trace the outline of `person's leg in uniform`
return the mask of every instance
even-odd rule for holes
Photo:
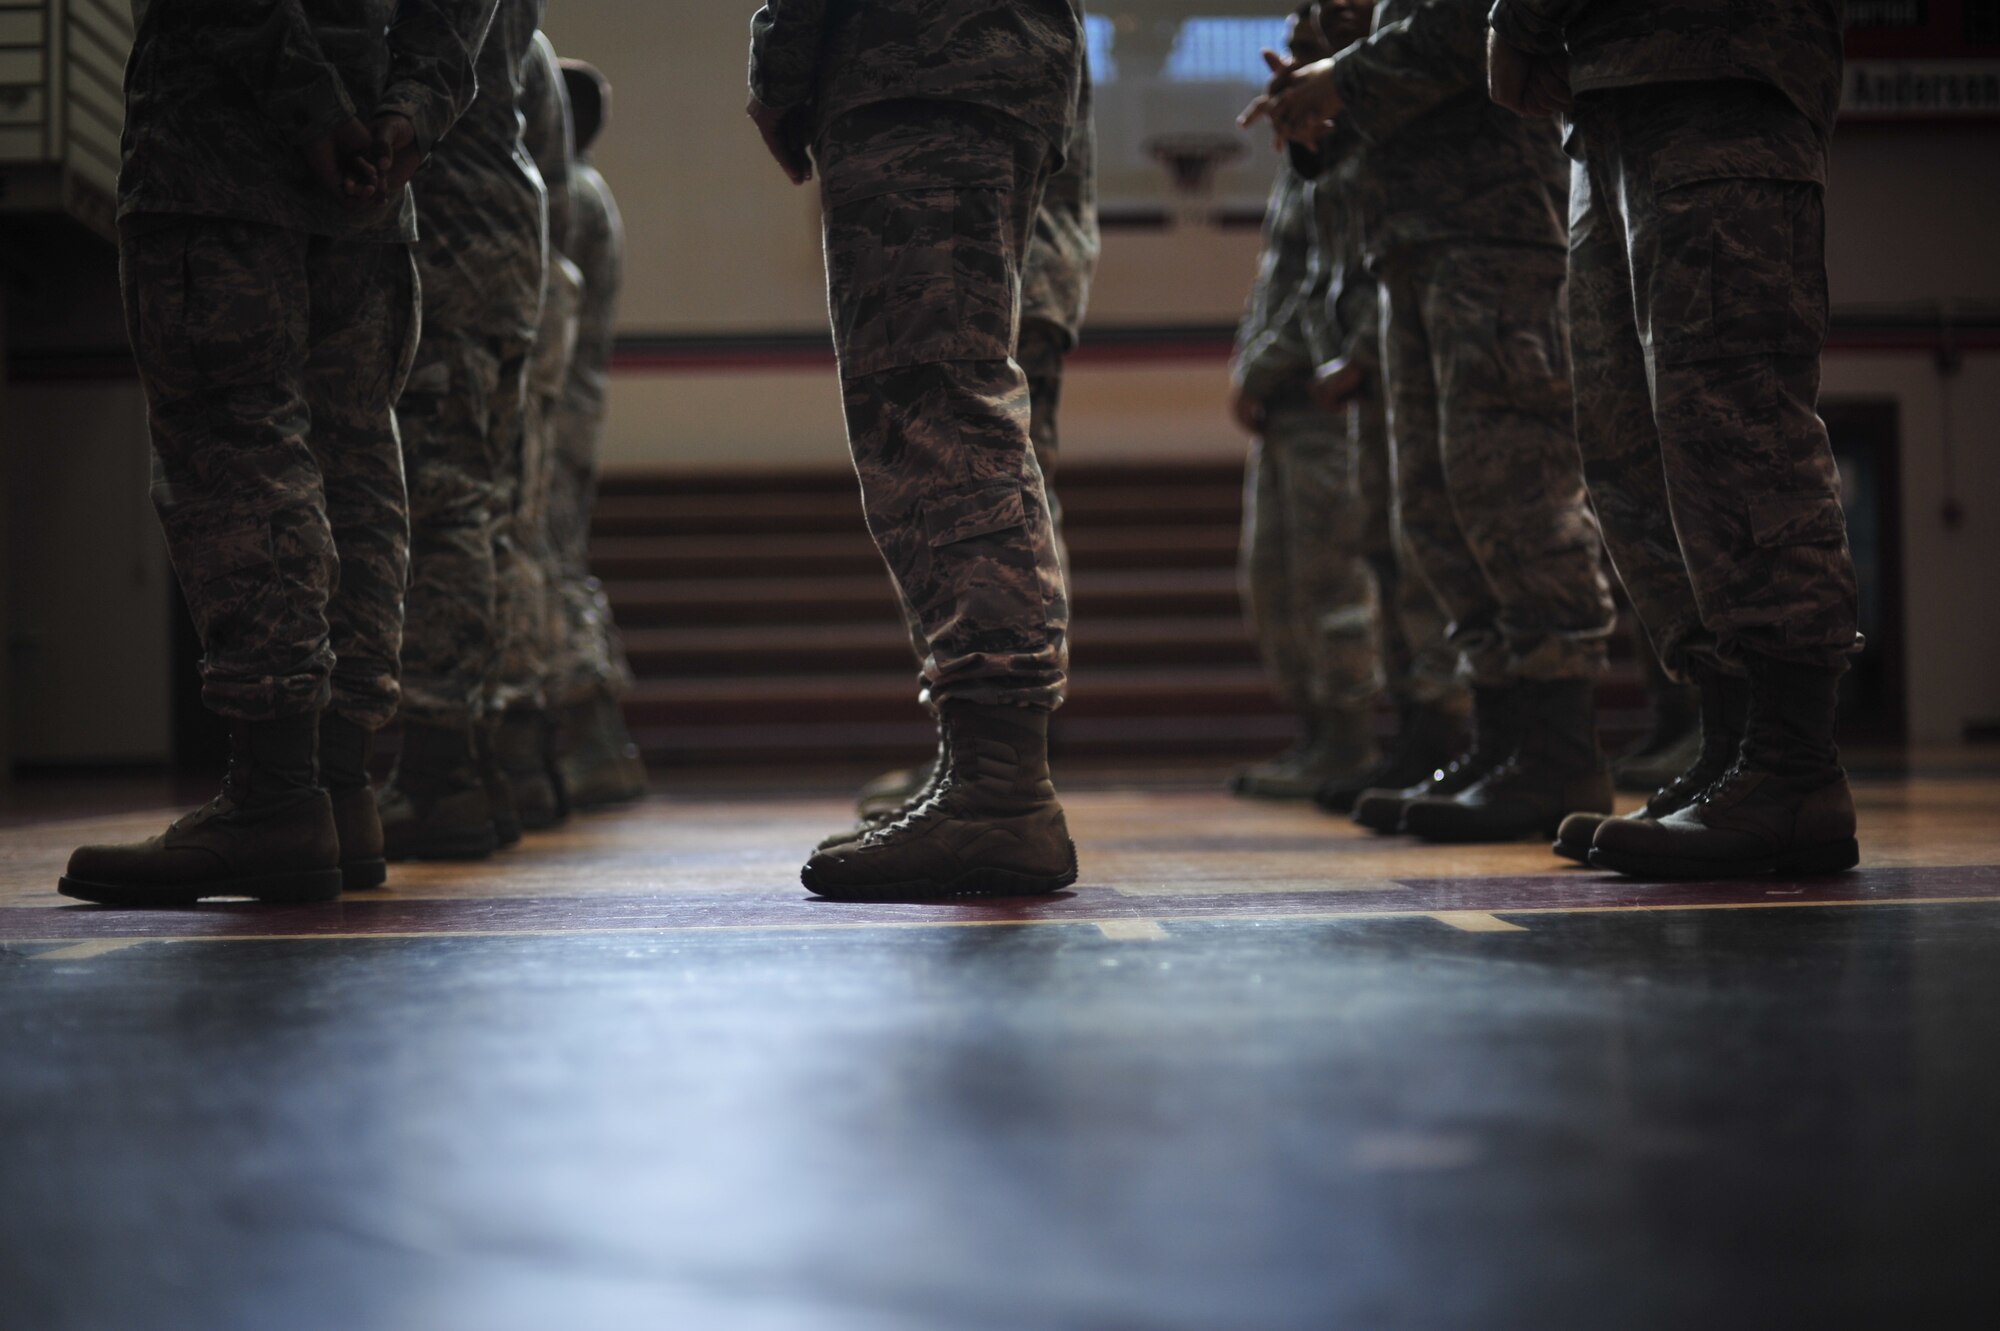
[[[1046,142],[1021,121],[969,105],[910,101],[864,107],[823,126],[816,148],[826,216],[828,277],[849,434],[869,525],[904,601],[914,609],[926,637],[925,684],[939,712],[945,759],[934,794],[894,822],[814,854],[802,876],[810,890],[837,897],[974,895],[1053,891],[1075,880],[1075,856],[1047,768],[1047,720],[1066,687],[1068,606],[1044,484],[1031,447],[1029,384],[1015,360],[1021,263],[1052,155]]]
[[[1347,406],[1347,425],[1356,457],[1359,501],[1363,507],[1362,550],[1376,581],[1381,664],[1386,688],[1397,707],[1397,736],[1378,762],[1362,772],[1323,784],[1313,798],[1327,811],[1349,815],[1363,792],[1372,789],[1400,790],[1422,781],[1461,753],[1470,700],[1460,674],[1460,656],[1447,639],[1449,621],[1403,547],[1392,516],[1393,494],[1387,413],[1376,341],[1372,339],[1357,353],[1365,356],[1364,390]]]
[[[1238,561],[1239,593],[1260,658],[1280,700],[1299,726],[1291,746],[1274,758],[1233,772],[1229,787],[1238,794],[1266,794],[1279,782],[1288,790],[1300,783],[1300,768],[1309,747],[1310,691],[1305,646],[1299,639],[1290,556],[1292,546],[1287,529],[1291,511],[1285,499],[1290,469],[1289,446],[1298,429],[1288,418],[1313,411],[1310,401],[1302,396],[1265,403],[1263,427],[1252,440],[1246,462],[1241,540]]]
[[[638,750],[627,729],[617,700],[631,689],[632,673],[601,582],[590,572],[589,535],[596,497],[603,416],[601,404],[572,401],[567,394],[556,408],[549,540],[557,568],[560,643],[551,666],[550,695],[564,739],[558,759],[565,793],[574,809],[589,810],[629,802],[644,796],[646,776]]]
[[[1064,330],[1047,320],[1023,315],[1014,358],[1028,379],[1031,407],[1030,438],[1048,498],[1058,561],[1067,580],[1069,565],[1062,529],[1062,510],[1054,478],[1060,455],[1058,419],[1067,341]],[[855,797],[861,821],[853,828],[834,834],[820,844],[822,849],[851,838],[891,818],[927,794],[938,770],[938,754],[919,766],[891,770],[863,785]],[[921,676],[928,648],[921,625],[908,604],[900,605]]]
[[[1637,329],[1624,221],[1613,180],[1595,154],[1572,170],[1569,298],[1575,363],[1577,432],[1588,481],[1610,554],[1644,633],[1649,668],[1678,690],[1661,655],[1673,660],[1672,674],[1694,681],[1700,698],[1696,745],[1661,782],[1633,817],[1657,818],[1684,808],[1735,759],[1747,704],[1747,681],[1723,668],[1702,625],[1673,524],[1644,353]],[[1606,814],[1576,812],[1561,824],[1553,849],[1564,858],[1584,863]]]
[[[1431,840],[1499,840],[1552,835],[1568,812],[1612,810],[1610,776],[1596,739],[1595,688],[1604,670],[1616,611],[1603,565],[1601,531],[1589,501],[1575,431],[1565,307],[1566,255],[1537,249],[1472,247],[1446,256],[1431,272],[1425,308],[1439,390],[1443,467],[1451,506],[1481,575],[1492,589],[1495,615],[1488,630],[1505,656],[1506,677],[1519,703],[1523,728],[1507,760],[1462,792],[1416,800],[1404,811],[1403,830]]]
[[[556,764],[549,688],[559,647],[560,595],[550,534],[550,509],[555,476],[554,411],[568,376],[569,361],[574,349],[580,276],[573,262],[554,254],[548,266],[538,334],[530,362],[517,481],[519,498],[501,550],[506,557],[499,568],[502,616],[507,625],[493,708],[499,719],[493,733],[494,752],[514,800],[516,815],[524,831],[541,830],[561,822],[569,813]]]
[[[1359,476],[1344,417],[1303,398],[1271,404],[1261,438],[1254,508],[1246,526],[1247,597],[1263,654],[1285,700],[1301,721],[1300,739],[1288,753],[1239,773],[1232,786],[1240,794],[1303,800],[1327,783],[1346,780],[1373,766],[1372,704],[1381,687],[1376,589],[1363,555],[1364,511],[1358,495]]]
[[[1410,786],[1366,789],[1354,799],[1353,820],[1377,832],[1399,831],[1407,804],[1418,798],[1461,792],[1506,758],[1519,738],[1519,719],[1505,649],[1495,629],[1499,605],[1460,529],[1445,475],[1439,391],[1430,332],[1425,319],[1426,284],[1420,267],[1405,263],[1391,266],[1380,286],[1381,375],[1388,419],[1392,485],[1391,523],[1406,558],[1400,575],[1416,580],[1449,619],[1448,642],[1467,662],[1473,683],[1472,733],[1466,750]]]
[[[329,702],[334,661],[326,609],[340,571],[320,471],[306,437],[310,424],[305,380],[312,330],[309,235],[255,223],[189,217],[127,219],[119,244],[127,323],[148,400],[155,466],[153,496],[172,560],[202,643],[203,704],[229,722],[231,756],[221,795],[149,842],[85,847],[76,851],[59,886],[68,895],[108,905],[179,905],[217,894],[283,901],[325,900],[341,891],[340,848],[331,802],[318,780],[316,753],[320,714]]]
[[[334,656],[330,704],[320,720],[319,770],[333,803],[347,889],[377,886],[386,879],[382,829],[367,769],[373,733],[394,719],[400,700],[400,667],[410,535],[403,457],[394,412],[419,339],[420,302],[414,260],[404,244],[316,241],[311,252],[312,341],[304,378],[312,427],[309,443],[323,477],[326,508],[340,563],[339,577],[326,611]]]
[[[1596,742],[1594,684],[1602,672],[1615,612],[1601,562],[1601,537],[1587,498],[1575,437],[1563,313],[1564,257],[1527,248],[1471,247],[1435,253],[1391,276],[1389,353],[1392,379],[1415,357],[1396,331],[1415,301],[1435,393],[1436,453],[1407,446],[1398,422],[1398,490],[1403,526],[1472,666],[1475,688],[1475,754],[1403,804],[1400,829],[1431,840],[1502,840],[1553,832],[1568,811],[1611,810],[1609,775]],[[1392,389],[1392,414],[1405,410],[1405,394]],[[1436,469],[1405,478],[1404,465],[1427,468],[1433,455]],[[1459,790],[1440,788],[1469,774]]]
[[[1858,598],[1831,447],[1816,408],[1827,315],[1823,199],[1826,141],[1783,95],[1760,84],[1715,84],[1633,89],[1583,98],[1589,159],[1620,190],[1638,336],[1645,351],[1665,489],[1700,629],[1681,644],[1655,630],[1664,662],[1709,650],[1750,681],[1743,740],[1732,765],[1690,805],[1654,820],[1613,820],[1597,830],[1590,861],[1631,873],[1666,876],[1838,871],[1858,862],[1853,805],[1834,739],[1838,681],[1858,643]]]
[[[499,482],[519,428],[518,391],[527,350],[526,339],[505,330],[478,331],[431,317],[438,297],[426,275],[425,327],[398,414],[410,490],[412,561],[404,643],[403,744],[395,770],[380,796],[389,858],[475,858],[492,853],[503,841],[496,799],[484,770],[479,735],[499,640],[495,533],[506,497]]]

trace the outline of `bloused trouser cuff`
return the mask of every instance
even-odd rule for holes
[[[497,540],[515,499],[508,472],[521,438],[526,361],[532,341],[527,329],[475,332],[428,328],[399,413],[410,480],[413,545],[405,655],[405,713],[436,725],[467,726],[483,716],[503,645],[499,597]]]
[[[1593,367],[1578,385],[1578,432],[1609,549],[1664,664],[1679,674],[1691,658],[1720,660],[1727,669],[1754,655],[1825,666],[1859,647],[1857,591],[1830,442],[1816,409],[1827,314],[1823,195],[1826,141],[1782,94],[1759,85],[1712,83],[1626,89],[1580,97],[1574,115],[1582,158],[1572,172],[1572,301],[1578,360]]]
[[[407,373],[418,325],[412,256],[403,245],[340,241],[247,222],[193,217],[149,219],[120,236],[121,278],[129,330],[148,399],[155,464],[154,502],[203,647],[203,702],[223,716],[254,721],[332,706],[363,725],[378,726],[395,713],[409,532],[403,473],[392,408]]]
[[[870,530],[925,641],[923,681],[931,700],[1053,709],[1066,687],[1068,599],[1046,485],[1032,450],[1029,379],[1015,360],[1022,258],[1049,166],[1050,145],[1024,123],[977,106],[907,101],[862,108],[823,127],[816,147],[825,208],[827,270],[848,432]]]
[[[1451,636],[1482,685],[1593,678],[1602,672],[1615,614],[1575,438],[1563,304],[1564,255],[1524,246],[1462,245],[1392,255],[1383,272],[1383,354],[1395,463],[1396,520],[1419,572],[1452,619]]]

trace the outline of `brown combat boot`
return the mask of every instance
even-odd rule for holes
[[[1811,667],[1758,657],[1751,662],[1750,704],[1744,740],[1737,760],[1686,808],[1657,820],[1611,820],[1597,830],[1589,863],[1640,878],[1709,879],[1781,874],[1816,875],[1851,870],[1859,861],[1854,805],[1834,740],[1840,667]]]
[[[1473,785],[1513,753],[1525,723],[1519,687],[1511,686],[1476,686],[1474,690],[1470,744],[1458,757],[1434,770],[1431,775],[1402,788],[1380,788],[1363,791],[1356,799],[1351,820],[1378,833],[1399,832],[1407,806],[1415,800],[1453,796]]]
[[[505,711],[492,731],[493,756],[506,776],[516,817],[522,831],[539,831],[557,825],[567,817],[568,809],[554,765],[552,725],[546,712],[537,706],[516,706]]]
[[[1733,763],[1741,744],[1748,709],[1749,687],[1747,679],[1726,674],[1712,665],[1691,667],[1699,693],[1701,746],[1691,766],[1652,795],[1643,807],[1625,817],[1657,819],[1684,809]],[[1551,849],[1557,856],[1586,864],[1596,832],[1611,817],[1599,812],[1574,812],[1563,820]]]
[[[381,791],[379,804],[387,860],[478,860],[491,855],[500,846],[487,786],[472,730],[411,720],[403,725],[402,749],[395,768]]]
[[[814,849],[821,851],[857,839],[868,832],[891,823],[930,797],[935,788],[943,763],[942,741],[939,753],[926,763],[914,768],[893,771],[866,783],[857,794],[858,821],[855,825],[830,835],[818,843]],[[901,798],[894,798],[899,790]]]
[[[583,699],[562,708],[558,717],[559,744],[556,763],[560,785],[572,810],[589,811],[643,799],[647,786],[646,772],[637,746],[626,726],[620,706],[607,689],[599,688]]]
[[[1609,769],[1596,740],[1595,685],[1588,679],[1530,681],[1516,687],[1522,720],[1518,740],[1508,757],[1457,794],[1428,796],[1407,801],[1400,830],[1431,842],[1467,843],[1513,841],[1529,836],[1552,837],[1565,816],[1575,809],[1610,814],[1615,804]]]
[[[897,820],[814,854],[801,873],[803,885],[818,895],[839,900],[920,900],[1050,894],[1072,884],[1077,878],[1076,853],[1048,770],[1047,711],[947,702],[940,709],[944,759],[932,794]]]
[[[1310,800],[1322,786],[1356,779],[1360,774],[1375,770],[1379,756],[1372,735],[1372,708],[1321,707],[1304,717],[1301,735],[1290,749],[1270,760],[1241,769],[1230,778],[1229,789],[1241,797],[1276,800]]]
[[[330,710],[322,714],[319,725],[319,779],[329,796],[340,847],[340,865],[345,890],[354,891],[382,886],[387,876],[383,828],[367,769],[374,732]]]
[[[75,850],[58,885],[64,895],[99,904],[133,907],[186,906],[208,897],[248,897],[268,902],[299,903],[331,900],[341,892],[340,848],[329,798],[316,782],[317,712],[259,722],[233,721],[230,725],[230,758],[220,795],[201,809],[174,822],[164,833],[141,843],[87,846]]]

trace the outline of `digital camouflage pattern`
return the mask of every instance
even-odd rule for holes
[[[1316,365],[1302,306],[1309,297],[1315,241],[1315,223],[1309,179],[1296,166],[1300,156],[1294,152],[1279,169],[1267,200],[1258,268],[1238,329],[1230,371],[1237,391],[1260,404],[1310,387]]]
[[[851,111],[886,101],[916,99],[965,103],[1012,115],[1044,135],[1059,154],[1068,149],[1083,71],[1084,35],[1080,0],[768,0],[752,18],[750,90],[768,108],[806,112],[816,133]]]
[[[1565,245],[1567,171],[1553,119],[1526,119],[1491,102],[1486,91],[1486,0],[1385,0],[1375,9],[1373,34],[1333,57],[1334,83],[1345,106],[1339,121],[1368,144],[1361,186],[1365,196],[1366,245],[1370,258],[1435,243],[1510,243],[1561,251]]]
[[[1304,301],[1299,312],[1314,365],[1360,356],[1379,364],[1379,352],[1365,344],[1377,334],[1376,279],[1366,270],[1365,195],[1366,145],[1350,128],[1338,126],[1317,154],[1308,188],[1313,226]]]
[[[1830,132],[1839,101],[1843,55],[1843,0],[1762,0],[1754,4],[1718,4],[1710,0],[1496,0],[1489,17],[1494,30],[1515,46],[1542,54],[1566,54],[1570,88],[1576,94],[1647,84],[1736,81],[1764,83],[1782,91],[1821,133]]]
[[[484,713],[494,686],[502,648],[498,572],[503,520],[512,514],[523,438],[527,370],[540,320],[546,233],[546,199],[539,173],[522,142],[522,102],[541,0],[502,0],[477,61],[480,96],[415,181],[421,236],[417,249],[423,296],[423,336],[399,413],[410,483],[413,541],[405,653],[405,713],[431,724],[462,729]]]
[[[1816,408],[1827,316],[1823,195],[1827,140],[1817,123],[1772,87],[1739,81],[1651,85],[1589,93],[1574,108],[1570,306],[1578,365],[1577,425],[1590,483],[1612,556],[1664,664],[1679,674],[1692,656],[1738,663],[1748,654],[1825,666],[1859,646],[1857,596],[1834,457]]]
[[[574,355],[553,416],[554,467],[549,511],[550,545],[556,564],[555,580],[561,609],[557,648],[549,664],[549,694],[552,707],[575,703],[602,689],[616,695],[629,689],[632,677],[601,583],[590,573],[588,543],[599,472],[599,455],[606,414],[609,366],[614,339],[616,304],[622,275],[623,229],[613,195],[600,173],[586,161],[577,161],[572,174],[573,219],[567,256],[575,262],[581,277]]]
[[[1017,118],[949,100],[874,103],[825,123],[817,140],[830,302],[849,436],[869,525],[905,604],[914,610],[928,647],[922,675],[930,698],[1050,709],[1060,704],[1066,680],[1068,603],[1045,483],[1030,443],[1031,402],[1027,378],[1016,361],[1022,267],[1052,156],[1048,140]],[[1041,79],[1074,88],[1074,70],[1041,69]]]
[[[1385,393],[1380,366],[1376,286],[1373,279],[1363,274],[1346,286],[1341,324],[1351,341],[1350,353],[1362,368],[1364,388],[1346,407],[1345,422],[1357,468],[1362,520],[1361,551],[1375,578],[1382,672],[1388,692],[1399,701],[1462,712],[1470,705],[1457,651],[1448,640],[1449,620],[1418,568],[1394,519],[1393,477]]]
[[[133,0],[136,39],[125,72],[126,116],[121,145],[119,217],[154,214],[235,218],[318,235],[363,236],[407,242],[415,239],[415,213],[408,194],[358,215],[313,180],[299,151],[349,120],[393,111],[408,116],[426,145],[442,137],[475,98],[474,60],[494,8],[494,0],[300,0],[278,5],[237,0]]]
[[[1602,670],[1615,613],[1601,561],[1601,536],[1587,496],[1575,437],[1563,299],[1564,257],[1531,247],[1454,245],[1396,255],[1383,265],[1383,365],[1395,466],[1396,519],[1418,572],[1452,618],[1451,640],[1465,653],[1477,685],[1593,677]]]
[[[507,480],[512,502],[499,523],[496,572],[502,647],[490,707],[545,706],[547,681],[559,622],[549,511],[555,464],[552,434],[554,406],[564,390],[575,342],[582,275],[561,250],[570,240],[574,207],[571,197],[573,138],[568,92],[554,48],[544,33],[537,32],[525,71],[522,99],[523,144],[544,184],[548,203],[548,257],[540,301],[540,320],[529,362],[521,444]]]
[[[1247,467],[1241,572],[1244,600],[1261,655],[1287,705],[1303,716],[1366,706],[1383,687],[1376,583],[1362,551],[1366,522],[1359,482],[1359,464],[1345,420],[1298,393],[1268,402],[1263,429],[1252,447]]]
[[[393,411],[417,336],[416,280],[408,248],[223,218],[185,217],[123,234],[119,265],[129,332],[148,402],[154,457],[153,499],[203,648],[203,702],[225,718],[266,720],[329,707],[372,729],[396,712],[408,540],[402,460]]]
[[[1078,89],[1075,128],[1066,159],[1046,186],[1030,243],[1023,280],[1022,312],[1023,324],[1038,323],[1051,327],[1060,334],[1059,354],[1075,348],[1087,309],[1090,289],[1101,250],[1097,200],[1096,149],[1092,84],[1087,67]],[[1056,385],[1059,392],[1060,365],[1058,361]],[[1053,422],[1053,399],[1047,416]]]

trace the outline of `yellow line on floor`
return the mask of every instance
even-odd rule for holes
[[[1028,926],[1128,924],[1130,919],[1101,921],[1083,917],[1048,917],[1037,919],[764,923],[760,924],[618,925],[564,929],[495,929],[170,936],[91,940],[76,945],[92,946],[100,942],[122,947],[149,942],[393,941],[476,938],[487,939],[604,936],[678,933],[836,930],[1024,927]],[[1824,909],[1938,905],[2000,905],[2000,896],[1948,897],[1823,901],[1771,900],[1716,903],[1671,903],[1611,906],[1505,907],[1506,914],[1520,916],[1598,915],[1756,909]],[[1218,923],[1330,922],[1346,920],[1427,918],[1440,913],[1420,910],[1268,913],[1213,913],[1170,917],[1172,923]],[[10,939],[6,947],[72,943],[75,939]]]
[[[89,940],[35,954],[31,959],[39,961],[79,961],[125,950],[150,942],[159,941],[176,941],[148,938],[108,938]]]
[[[1148,919],[1121,919],[1097,922],[1097,928],[1105,938],[1114,941],[1164,941],[1169,935],[1159,921]]]
[[[1491,912],[1457,910],[1431,912],[1427,913],[1429,918],[1461,931],[1473,933],[1488,933],[1525,931],[1525,926],[1512,923]]]

